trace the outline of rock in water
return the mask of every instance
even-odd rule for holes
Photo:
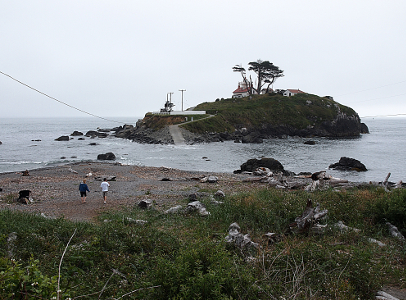
[[[355,159],[346,157],[341,157],[339,161],[339,162],[332,164],[329,167],[330,169],[346,171],[350,171],[354,170],[359,172],[360,171],[367,171],[367,169],[364,164],[363,164],[359,161]]]
[[[116,158],[116,156],[111,152],[110,152],[103,154],[99,154],[97,157],[98,160],[115,160]]]
[[[69,136],[61,136],[58,138],[54,140],[57,141],[69,141],[70,137],[69,139]]]

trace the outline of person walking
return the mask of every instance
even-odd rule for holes
[[[87,196],[86,192],[90,192],[90,191],[87,184],[86,183],[86,178],[85,180],[84,178],[83,183],[80,183],[79,188],[81,198],[82,202],[82,203],[86,203],[86,196]]]
[[[103,181],[101,184],[102,193],[103,193],[104,204],[106,204],[106,200],[108,189],[110,185],[107,181],[107,180],[105,177]]]

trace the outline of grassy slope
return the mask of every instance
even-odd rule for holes
[[[279,95],[266,95],[254,96],[251,100],[247,98],[233,99],[226,99],[214,102],[199,104],[194,110],[203,110],[210,114],[215,114],[215,117],[183,125],[182,127],[192,132],[200,133],[209,132],[220,132],[229,131],[233,132],[236,127],[240,126],[258,128],[264,123],[269,123],[275,126],[280,125],[288,125],[299,129],[303,129],[310,125],[317,125],[325,121],[332,121],[336,116],[338,111],[337,106],[348,115],[355,115],[355,111],[332,100],[309,94],[299,94],[292,97],[286,97]],[[311,105],[306,103],[311,100]]]
[[[63,252],[72,234],[76,230],[62,263],[61,280],[62,300],[88,294],[94,294],[83,299],[109,299],[131,293],[126,299],[356,299],[373,299],[376,291],[385,283],[405,288],[405,243],[390,237],[385,225],[386,220],[393,223],[405,234],[406,230],[406,190],[398,190],[388,193],[381,189],[357,190],[338,192],[330,190],[310,194],[302,191],[290,192],[253,186],[250,192],[225,197],[223,205],[213,205],[209,199],[203,199],[211,215],[205,218],[195,214],[163,214],[156,210],[143,210],[137,207],[123,211],[109,212],[102,216],[100,224],[74,223],[62,219],[52,220],[29,214],[16,213],[6,210],[0,211],[0,299],[15,299],[10,295],[15,292],[17,300],[26,292],[34,298],[49,299],[55,295],[59,263]],[[362,230],[343,232],[331,229],[322,235],[312,234],[286,234],[286,229],[291,222],[302,213],[308,198],[320,203],[322,209],[328,209],[327,225],[341,220],[347,225]],[[245,260],[243,252],[223,243],[231,222],[236,222],[240,225],[242,233],[249,233],[252,239],[261,245],[260,249],[251,253],[256,260],[250,262]],[[268,232],[273,232],[281,235],[279,242],[269,245],[263,235]],[[144,225],[137,225],[128,221],[127,217],[149,221]],[[374,238],[386,243],[385,248],[369,242],[367,238]],[[181,204],[185,206],[189,200],[185,199]],[[15,232],[15,242],[10,238]]]

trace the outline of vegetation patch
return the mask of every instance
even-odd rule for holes
[[[206,218],[195,214],[164,214],[157,209],[143,210],[135,206],[124,211],[112,211],[104,213],[97,224],[73,222],[62,219],[48,219],[36,215],[5,210],[0,211],[0,299],[68,298],[101,299],[216,299],[373,299],[382,285],[391,285],[405,288],[406,268],[406,243],[391,237],[385,225],[387,221],[397,226],[402,233],[406,234],[406,191],[401,189],[389,193],[381,189],[356,189],[339,192],[331,190],[312,193],[302,191],[290,192],[267,188],[226,196],[222,204],[215,204],[208,198],[202,200],[211,214]],[[325,224],[331,225],[340,221],[361,231],[341,231],[329,225],[323,234],[312,233],[296,234],[289,230],[289,226],[303,211],[309,198],[329,212]],[[229,225],[235,222],[239,224],[242,233],[247,234],[260,246],[250,259],[238,248],[225,242]],[[280,239],[270,242],[265,233],[275,233]],[[370,242],[370,237],[382,242],[387,246],[382,247]],[[186,199],[178,203],[184,206],[188,203]],[[140,225],[135,220],[148,221]],[[59,296],[57,290],[58,280],[60,284]]]
[[[290,126],[299,129],[304,129],[310,126],[318,126],[326,121],[331,121],[335,119],[339,111],[349,115],[357,115],[354,110],[338,103],[331,99],[310,94],[299,94],[289,97],[285,97],[279,94],[267,94],[265,95],[254,95],[250,97],[223,99],[213,102],[205,102],[195,107],[195,110],[203,110],[210,114],[215,115],[215,117],[195,122],[182,125],[183,128],[196,133],[233,131],[237,128],[246,127],[253,129],[258,129],[265,124],[269,124],[273,126]]]

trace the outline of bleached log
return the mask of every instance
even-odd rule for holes
[[[399,298],[397,298],[383,291],[378,291],[377,294],[376,299],[391,300],[399,300]]]
[[[264,180],[268,181],[268,178],[265,176],[263,177],[251,177],[245,178],[241,181],[246,182],[262,182],[260,181]]]
[[[337,227],[342,231],[347,231],[351,230],[356,232],[360,232],[360,230],[356,228],[351,227],[344,225],[345,224],[341,221],[339,221],[333,226]]]
[[[393,237],[398,238],[400,240],[404,241],[405,239],[405,238],[400,232],[397,227],[388,222],[386,222],[386,224],[388,227],[389,231]]]
[[[296,229],[300,232],[308,231],[313,224],[315,224],[326,216],[328,212],[328,210],[320,210],[320,205],[318,204],[314,209],[313,207],[311,199],[308,200],[308,201],[305,209],[301,216],[296,218],[294,223],[290,224],[290,228],[292,229]],[[318,226],[316,226],[316,230],[319,230]]]

